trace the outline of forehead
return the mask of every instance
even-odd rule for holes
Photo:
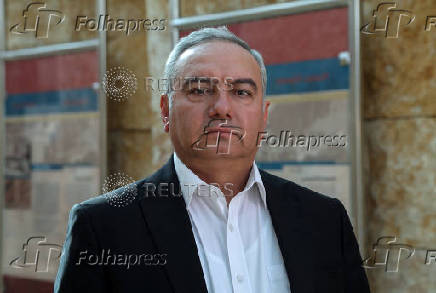
[[[203,76],[223,78],[225,77],[240,78],[246,78],[250,77],[259,83],[261,79],[260,67],[252,55],[247,50],[236,44],[225,41],[210,41],[212,42],[203,43],[190,48],[183,52],[176,63],[176,67],[179,77],[198,76]]]

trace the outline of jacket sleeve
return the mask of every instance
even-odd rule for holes
[[[75,204],[72,208],[70,212],[67,232],[65,242],[62,251],[60,263],[55,281],[54,288],[54,293],[75,293],[79,292],[81,293],[90,292],[94,293],[107,292],[106,284],[104,280],[104,274],[103,267],[95,263],[95,259],[99,257],[98,250],[98,243],[89,218],[83,206],[79,204]]]
[[[344,287],[346,293],[370,293],[369,283],[364,269],[362,266],[363,262],[359,251],[359,247],[347,212],[342,203],[336,199],[339,205],[341,213],[341,221],[342,249],[344,265],[345,289]]]

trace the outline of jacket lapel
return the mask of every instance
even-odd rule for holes
[[[169,279],[173,286],[175,292],[180,293],[203,293],[207,291],[202,268],[200,262],[191,224],[184,200],[180,192],[180,185],[175,171],[173,157],[172,155],[168,162],[158,171],[153,175],[145,180],[139,188],[138,193],[141,197],[140,204],[146,224],[151,232],[154,241],[160,253],[167,253],[167,262],[164,266],[167,272]],[[164,183],[162,194],[169,195],[168,197],[159,195],[158,187],[160,183]],[[146,190],[152,190],[151,185],[157,186],[154,195],[151,191],[146,194]]]
[[[300,200],[300,195],[295,190],[294,193],[289,182],[269,174],[260,169],[261,178],[265,188],[267,205],[270,213],[273,225],[284,261],[292,293],[309,293],[314,292],[312,277],[312,272],[306,259],[310,257],[309,245],[304,240],[304,229],[303,212]]]

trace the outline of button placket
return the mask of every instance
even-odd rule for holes
[[[234,197],[229,205],[228,214],[227,225],[228,229],[227,236],[227,250],[229,258],[230,270],[232,277],[232,282],[234,293],[241,292],[248,292],[248,293],[252,291],[249,282],[245,281],[245,277],[248,273],[246,266],[245,252],[240,233],[238,227],[238,214],[240,203],[241,198]]]

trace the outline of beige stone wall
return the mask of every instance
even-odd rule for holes
[[[68,0],[27,1],[24,0],[4,0],[5,10],[6,28],[5,32],[6,40],[6,49],[10,50],[35,47],[62,43],[82,41],[92,39],[97,37],[96,32],[86,30],[76,31],[75,28],[77,16],[79,15],[95,17],[96,13],[96,8],[95,1],[79,0],[72,1]],[[56,10],[62,12],[65,16],[64,21],[58,25],[51,25],[48,38],[35,38],[35,34],[30,32],[19,36],[11,34],[9,30],[12,26],[23,21],[23,11],[31,2],[41,2],[45,3],[47,9]],[[45,24],[43,19],[41,19],[41,25]]]
[[[146,91],[144,81],[146,76],[154,76],[156,71],[155,60],[165,60],[159,54],[168,54],[170,50],[163,50],[170,45],[169,28],[163,31],[136,32],[128,36],[119,32],[107,32],[107,70],[117,66],[122,66],[130,70],[136,75],[138,84],[136,93],[124,101],[120,102],[108,99],[107,109],[108,131],[108,173],[122,172],[137,180],[146,177],[158,168],[153,166],[152,159],[153,148],[162,144],[153,139],[153,133],[156,128],[156,111],[152,111],[152,95],[151,91]],[[134,19],[155,18],[168,18],[167,9],[156,4],[152,5],[150,1],[135,0],[131,1],[109,0],[107,4],[107,12],[112,18]]]
[[[399,273],[386,273],[381,269],[368,271],[372,292],[432,292],[436,290],[434,279],[436,265],[429,266],[425,265],[425,249],[436,249],[436,193],[436,82],[435,51],[436,29],[426,33],[425,28],[426,16],[436,15],[436,2],[432,0],[396,1],[398,8],[412,11],[416,17],[415,21],[406,27],[401,27],[399,39],[387,39],[382,36],[361,36],[362,46],[363,93],[364,112],[365,171],[367,210],[367,248],[371,246],[381,236],[398,236],[398,243],[405,243],[420,248],[412,258],[400,262]],[[373,11],[380,1],[366,0],[362,4],[363,22],[369,22]]]
[[[160,115],[160,92],[156,89],[157,85],[153,84],[154,90],[149,93],[151,97],[152,121],[152,136],[151,138],[153,143],[151,169],[156,170],[162,166],[168,159],[172,151],[172,146],[170,142],[168,134],[163,131],[163,126]],[[172,48],[171,31],[168,27],[168,29],[157,34],[150,33],[148,36],[147,51],[150,58],[148,63],[149,73],[149,77],[161,78],[163,75],[164,66],[167,58]],[[147,5],[147,10],[150,16],[163,16],[168,18],[169,9],[167,1],[146,1]]]

